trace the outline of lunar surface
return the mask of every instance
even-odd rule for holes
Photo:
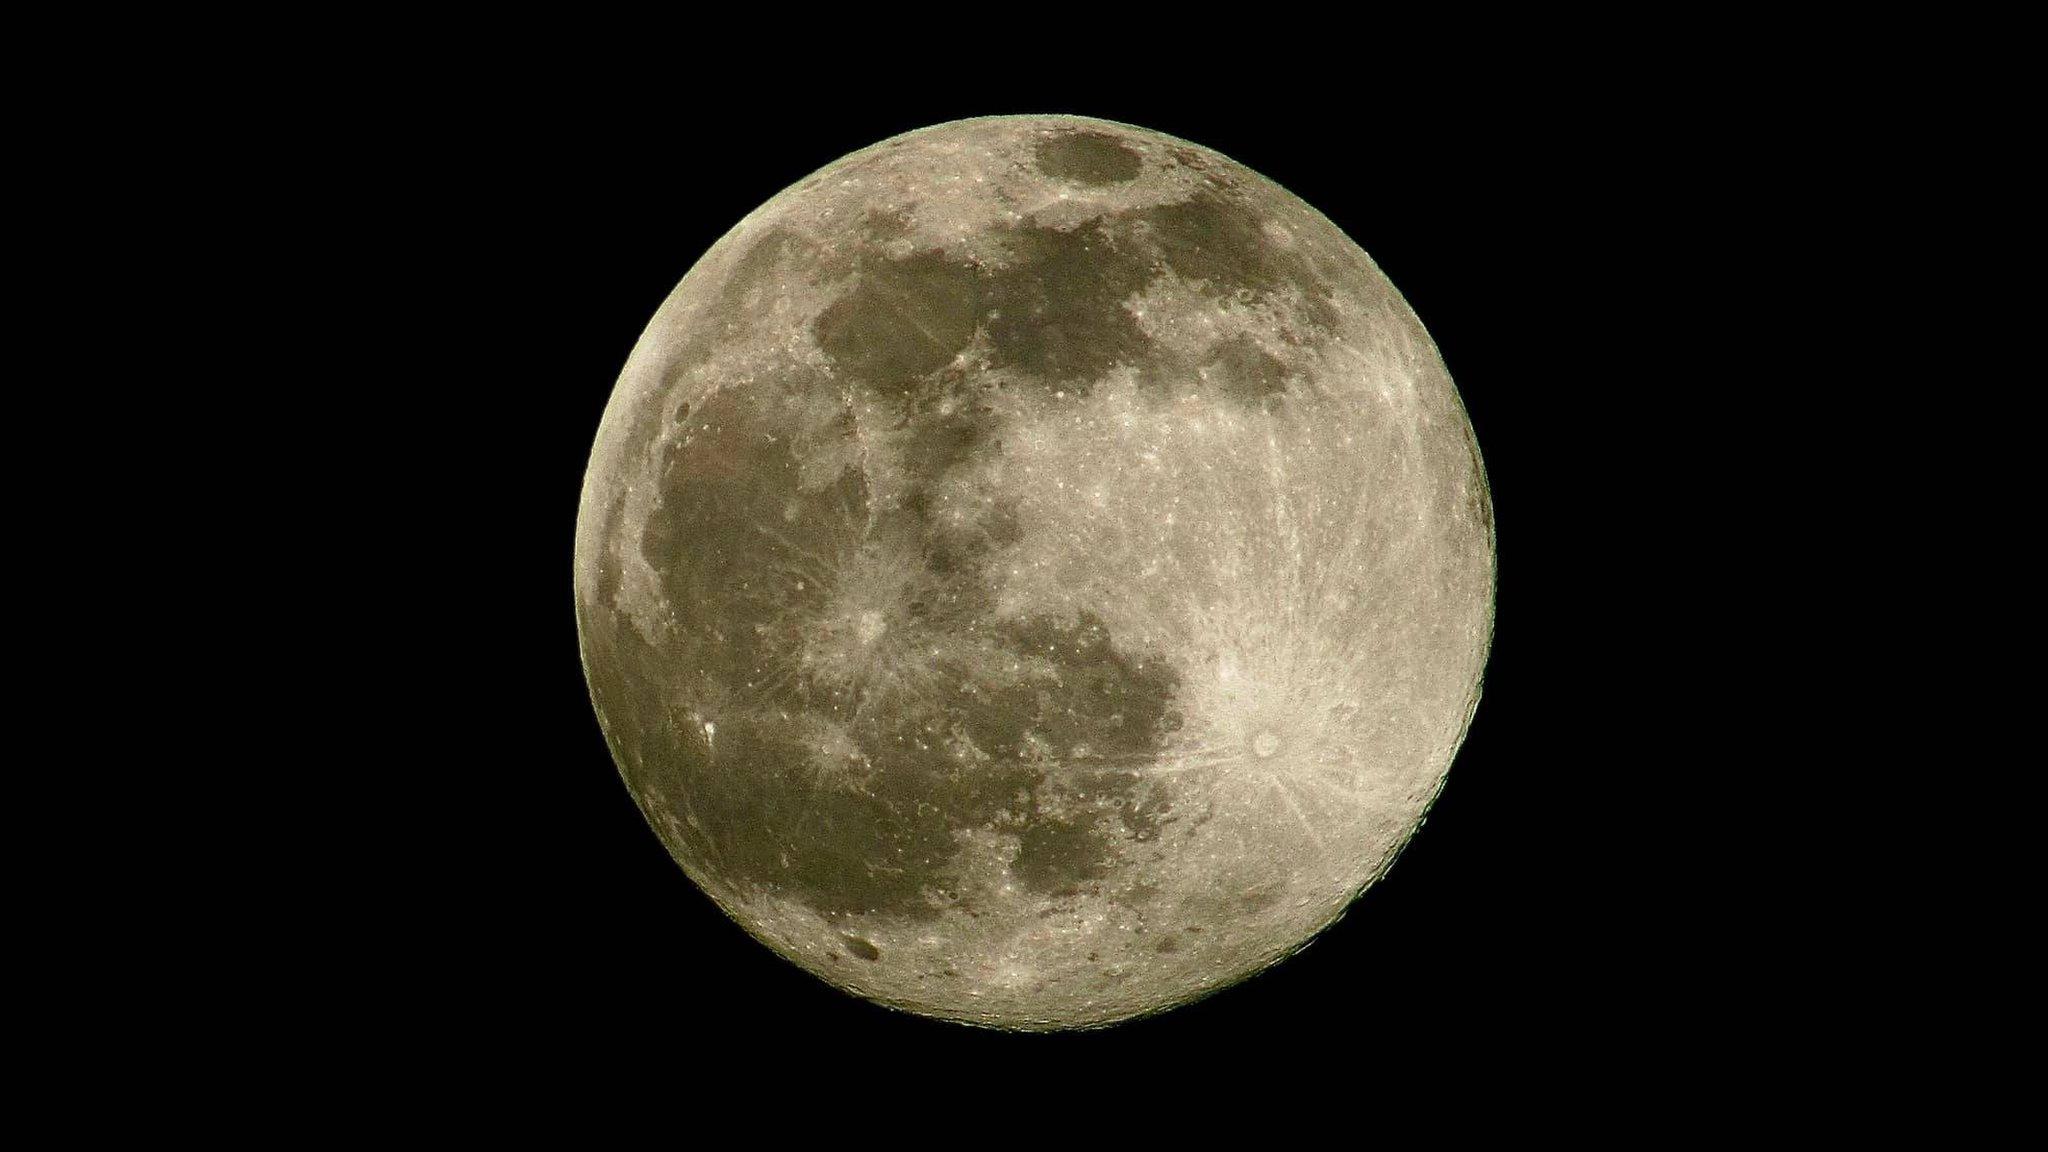
[[[1279,186],[1213,151],[1131,126],[1069,117],[998,117],[922,129],[839,160],[777,196],[722,237],[663,304],[632,354],[603,417],[583,488],[575,556],[576,610],[592,700],[627,786],[685,873],[757,939],[824,980],[881,1004],[968,1023],[1024,1030],[1094,1026],[1166,1009],[1242,979],[1303,946],[1388,868],[1441,788],[1475,706],[1492,628],[1494,565],[1488,489],[1462,403],[1422,325],[1371,260],[1334,225]]]

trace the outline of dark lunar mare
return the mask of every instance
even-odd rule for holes
[[[1043,174],[1092,186],[1107,186],[1127,182],[1136,178],[1142,170],[1142,157],[1109,134],[1080,130],[1055,133],[1041,139],[1034,149],[1034,164]]]
[[[932,250],[890,257],[877,244],[894,234],[887,217],[867,222],[853,289],[818,318],[813,333],[836,368],[863,386],[889,397],[910,396],[969,347],[979,330],[986,334],[991,368],[1019,370],[1023,379],[1076,396],[1118,364],[1138,368],[1144,380],[1158,389],[1185,389],[1205,366],[1220,395],[1244,406],[1269,409],[1288,385],[1277,361],[1240,338],[1199,365],[1182,363],[1149,340],[1125,303],[1168,268],[1213,299],[1243,302],[1273,299],[1287,289],[1297,290],[1306,330],[1287,334],[1298,345],[1326,335],[1338,324],[1331,285],[1309,256],[1275,245],[1263,234],[1260,215],[1241,199],[1225,176],[1210,174],[1207,186],[1182,203],[1112,213],[1069,230],[1027,223],[995,229],[1006,262],[988,268]],[[1210,171],[1192,155],[1180,162]]]
[[[968,551],[933,549],[914,509],[878,509],[857,468],[816,491],[804,491],[783,405],[789,390],[818,386],[802,378],[720,391],[690,414],[689,431],[672,444],[662,480],[663,504],[647,525],[641,551],[659,574],[676,626],[657,647],[622,620],[585,620],[586,635],[609,651],[590,661],[593,692],[634,792],[674,818],[663,830],[683,859],[704,861],[717,876],[795,897],[823,914],[870,913],[921,919],[972,901],[953,870],[960,832],[989,826],[1018,838],[1012,873],[1028,888],[1049,896],[1078,892],[1100,877],[1119,841],[1156,838],[1169,801],[1143,774],[1177,721],[1167,711],[1176,682],[1168,666],[1124,654],[1094,618],[997,621],[989,614],[993,592]],[[818,684],[790,671],[796,652],[817,630],[834,590],[817,560],[844,561],[880,543],[909,575],[908,631],[978,636],[978,645],[949,649],[949,665],[917,677],[918,689],[867,708],[872,683]],[[845,756],[865,768],[840,778],[819,769],[821,720],[851,738]],[[947,420],[911,413],[912,445],[960,434]],[[887,651],[885,636],[873,661],[924,661],[922,651]]]

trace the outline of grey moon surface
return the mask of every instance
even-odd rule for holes
[[[582,492],[575,551],[575,602],[589,691],[620,772],[649,822],[688,876],[761,943],[839,988],[898,1009],[979,1025],[1032,1030],[1099,1026],[1177,1006],[1243,979],[1306,945],[1389,867],[1441,789],[1476,705],[1492,632],[1495,565],[1489,494],[1471,425],[1433,342],[1384,274],[1339,228],[1277,184],[1201,146],[1127,125],[1058,115],[960,121],[909,133],[840,159],[771,199],[715,243],[660,308],[632,353],[601,421]]]

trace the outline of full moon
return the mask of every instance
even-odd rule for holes
[[[1210,149],[1122,124],[1059,115],[959,121],[913,132],[843,158],[777,195],[716,242],[658,310],[627,362],[604,414],[584,480],[575,547],[575,604],[590,695],[625,784],[686,875],[767,947],[842,989],[895,1008],[972,1024],[1032,1030],[1099,1026],[1185,1004],[1298,951],[1386,871],[1441,789],[1475,707],[1493,626],[1494,552],[1488,488],[1468,418],[1432,340],[1384,274],[1340,229],[1283,188]]]

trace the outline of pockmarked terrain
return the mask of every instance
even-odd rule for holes
[[[1474,708],[1491,633],[1494,561],[1487,484],[1460,400],[1424,328],[1364,252],[1319,214],[1275,184],[1210,150],[1130,126],[1070,117],[1003,117],[947,124],[894,139],[836,162],[771,200],[717,242],[663,305],[630,358],[606,411],[584,484],[575,555],[576,608],[592,699],[626,784],[686,873],[759,940],[827,981],[886,1004],[965,1022],[1031,1029],[1101,1025],[1182,1003],[1253,973],[1307,943],[1389,865],[1441,787]]]

